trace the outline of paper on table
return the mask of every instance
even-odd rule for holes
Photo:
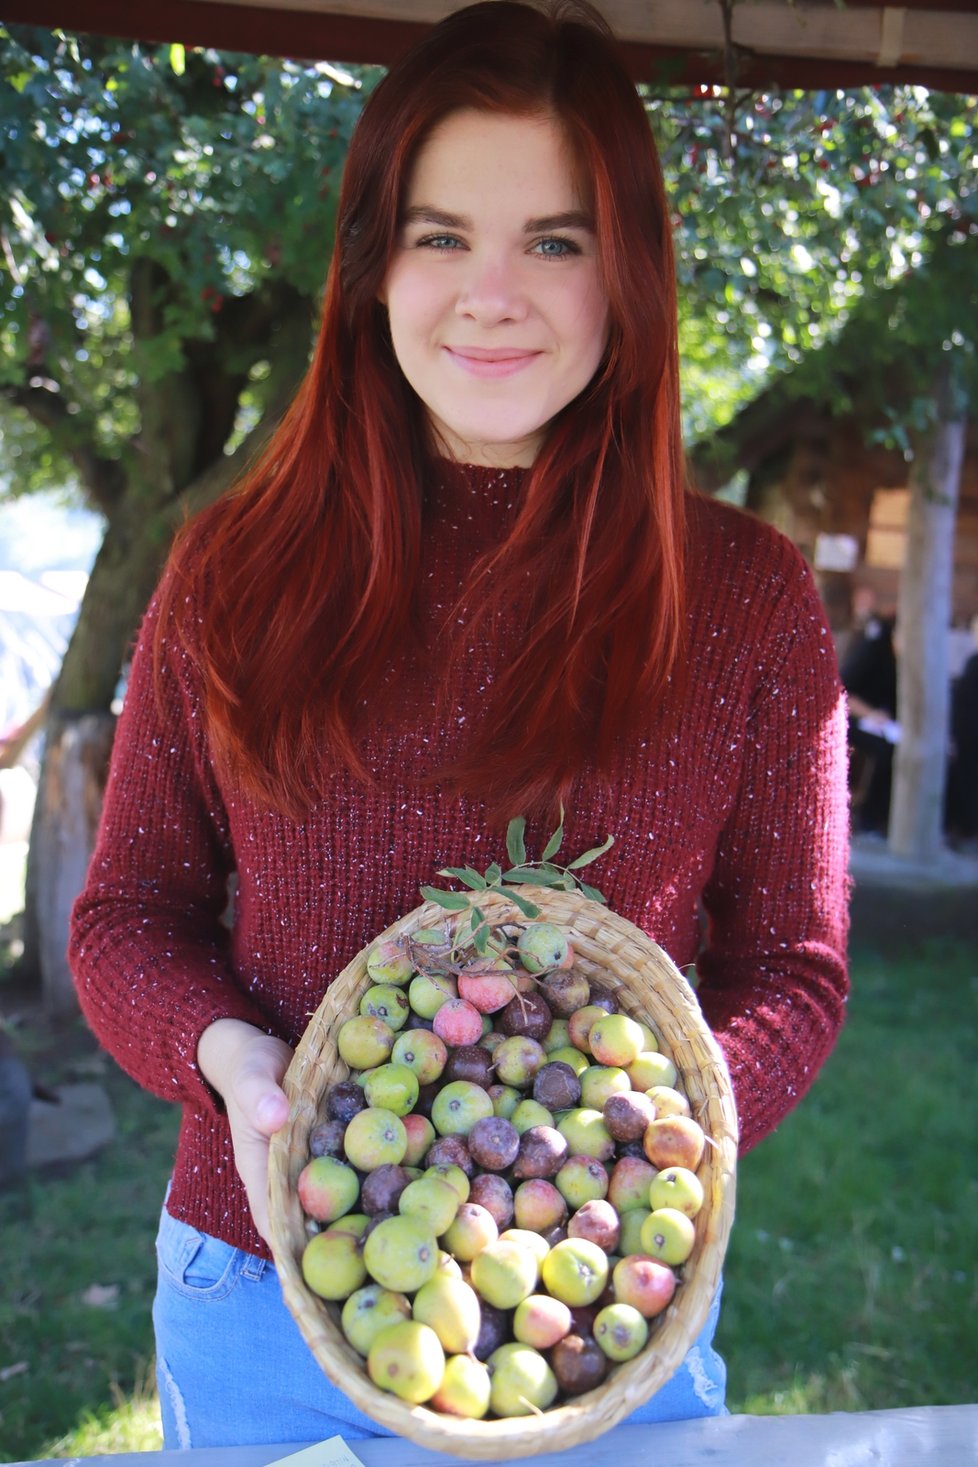
[[[363,1467],[363,1464],[339,1435],[268,1464],[268,1467]]]

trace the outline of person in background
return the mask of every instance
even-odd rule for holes
[[[952,684],[950,716],[951,747],[948,772],[945,828],[950,842],[954,847],[967,852],[978,852],[978,613],[972,619],[970,627],[972,650]]]
[[[267,1145],[289,1110],[281,1082],[296,1043],[332,979],[374,936],[417,903],[417,890],[443,864],[503,854],[507,819],[524,813],[531,849],[548,838],[560,800],[566,805],[565,850],[615,834],[600,880],[610,905],[654,937],[680,967],[696,964],[701,1005],[731,1068],[744,1151],[771,1132],[811,1086],[842,1025],[847,993],[847,838],[845,717],[832,642],[812,578],[799,553],[770,526],[688,490],[680,434],[675,278],[667,200],[647,117],[606,23],[586,4],[539,8],[497,0],[458,11],[433,28],[370,94],[348,153],[320,332],[305,384],[260,464],[181,534],[140,633],[116,740],[97,848],[73,917],[70,955],[82,1008],[99,1039],[141,1084],[183,1107],[179,1144],[158,1235],[157,1362],[166,1446],[176,1448],[365,1437],[380,1431],[318,1367],[283,1301],[268,1245]],[[647,1421],[723,1413],[725,1367],[713,1344],[719,1297],[702,1335],[673,1377],[631,1419]],[[223,923],[230,877],[238,883],[232,925]]]
[[[854,639],[841,663],[841,675],[848,701],[850,745],[857,757],[854,761],[853,814],[854,827],[859,833],[885,836],[888,825],[892,784],[895,722],[897,709],[897,659],[894,644],[895,618],[873,614],[869,616],[861,633]]]

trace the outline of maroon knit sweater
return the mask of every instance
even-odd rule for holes
[[[337,766],[329,794],[299,823],[250,803],[217,772],[211,762],[195,666],[174,634],[166,637],[161,701],[153,695],[152,642],[158,612],[155,599],[142,628],[116,738],[99,840],[74,916],[70,956],[84,1013],[102,1044],[142,1086],[184,1108],[168,1210],[194,1226],[265,1257],[235,1170],[226,1118],[195,1064],[198,1036],[217,1017],[238,1017],[295,1043],[332,979],[373,936],[419,902],[418,888],[443,865],[506,859],[502,837],[476,800],[439,794],[422,776],[455,755],[506,645],[505,628],[491,644],[469,647],[451,666],[452,717],[437,717],[423,703],[370,737],[366,751],[378,781],[370,789]],[[842,1024],[846,994],[847,852],[844,721],[833,648],[812,578],[795,548],[770,527],[716,502],[690,499],[688,678],[675,731],[663,734],[655,719],[623,748],[610,777],[585,773],[574,793],[563,849],[578,853],[613,832],[616,845],[592,870],[611,907],[647,931],[682,969],[696,963],[701,1004],[732,1069],[744,1150],[772,1129],[810,1086]],[[424,610],[432,639],[475,557],[496,535],[520,492],[520,470],[445,469],[430,494]],[[238,880],[233,930],[221,922],[231,870]],[[527,845],[538,853],[549,831],[529,828]]]

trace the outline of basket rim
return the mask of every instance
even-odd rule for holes
[[[711,1140],[703,1163],[708,1181],[704,1223],[674,1302],[658,1317],[648,1345],[632,1361],[614,1367],[600,1387],[535,1416],[477,1420],[450,1417],[424,1406],[413,1406],[373,1385],[325,1301],[308,1289],[301,1274],[301,1252],[309,1238],[295,1192],[295,1178],[308,1157],[308,1136],[324,1086],[348,1070],[336,1053],[330,1026],[351,1015],[350,1001],[373,980],[366,975],[366,955],[377,941],[400,938],[424,926],[455,926],[466,911],[450,912],[429,899],[405,914],[363,947],[330,985],[302,1035],[283,1082],[290,1104],[289,1121],[270,1141],[269,1202],[271,1250],[287,1304],[321,1368],[372,1420],[419,1444],[472,1458],[492,1459],[508,1453],[529,1456],[591,1441],[651,1396],[670,1377],[701,1330],[716,1292],[733,1218],[738,1137],[732,1087],[723,1054],[703,1018],[695,992],[664,950],[631,921],[579,893],[526,885],[514,889],[539,908],[542,917],[565,926],[581,966],[612,975],[624,1009],[643,1007],[623,975],[642,985],[642,1000],[659,1000],[648,1020],[679,1069],[694,1110]],[[494,922],[507,903],[505,893],[465,893],[468,908],[475,904]],[[527,920],[517,913],[513,925]]]

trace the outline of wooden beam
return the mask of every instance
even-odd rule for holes
[[[842,13],[832,3],[807,5],[813,30],[839,36],[833,56],[800,51],[805,35],[791,39],[801,7],[769,3],[742,8],[737,16],[738,84],[743,86],[815,89],[894,83],[920,85],[947,91],[974,91],[978,85],[978,20],[971,0],[913,0],[900,7],[882,7],[870,0],[852,0]],[[173,42],[298,59],[390,64],[424,33],[430,21],[399,18],[419,12],[400,5],[394,15],[354,13],[348,0],[340,13],[294,6],[234,0],[169,0],[169,4],[133,7],[130,0],[6,0],[3,20],[118,36],[151,43]],[[694,0],[675,10],[675,0],[666,0],[656,13],[661,40],[647,40],[638,35],[639,19],[629,23],[633,0],[610,0],[604,7],[620,32],[634,78],[660,85],[723,83],[727,77],[714,21],[719,12],[711,0]],[[948,32],[962,35],[951,65],[929,59],[922,24],[941,28],[946,54]],[[848,11],[865,15],[860,35],[875,38],[871,47],[865,39],[860,43],[869,54],[851,54],[852,34],[830,24],[841,15],[849,25]],[[754,33],[762,12],[780,19],[784,30],[770,51],[763,32]],[[690,30],[691,9],[703,17],[702,31]],[[865,30],[870,7],[882,18]],[[902,22],[885,18],[885,12],[905,11]],[[964,32],[973,33],[977,43],[971,47]],[[382,0],[375,9],[389,9]]]

